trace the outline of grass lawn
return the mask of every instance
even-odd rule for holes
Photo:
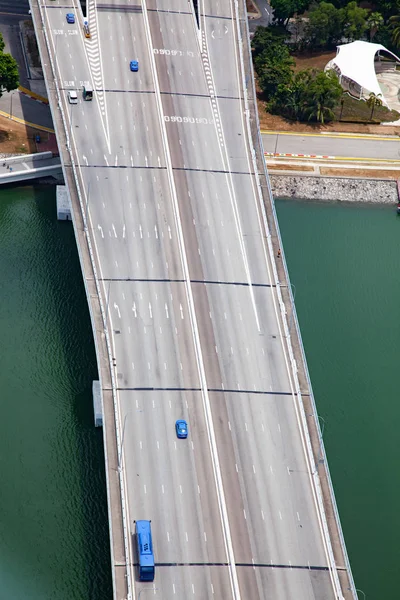
[[[379,123],[384,122],[391,122],[400,119],[400,114],[396,111],[392,110],[392,111],[383,106],[379,107],[375,107],[371,121],[371,112],[372,110],[365,101],[361,101],[346,95],[343,96],[343,112],[340,104],[336,109],[335,114],[338,121],[347,122]]]

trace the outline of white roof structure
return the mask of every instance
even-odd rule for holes
[[[376,74],[374,64],[375,55],[381,51],[387,53],[400,63],[400,58],[399,58],[380,44],[371,43],[363,41],[354,41],[353,43],[337,46],[337,55],[328,64],[325,69],[333,68],[340,71],[341,76],[345,77],[352,80],[360,86],[376,94],[381,94],[383,102],[387,103],[383,96]]]

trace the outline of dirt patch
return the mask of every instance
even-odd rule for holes
[[[361,169],[327,168],[322,167],[320,170],[321,175],[324,176],[349,177],[349,178],[356,177],[366,179],[386,179],[395,180],[400,179],[400,170]]]
[[[37,152],[36,144],[34,140],[35,134],[39,133],[42,138],[47,136],[49,134],[46,133],[13,121],[2,116],[0,116],[0,153],[8,154],[33,153]]]
[[[260,15],[260,13],[256,4],[253,0],[246,0],[246,9],[248,14],[253,18]]]
[[[311,166],[296,165],[280,164],[272,164],[267,161],[267,165],[268,169],[269,172],[278,171],[294,171],[298,172],[303,171],[313,172],[314,170],[315,169]]]
[[[336,56],[336,52],[323,52],[316,54],[304,54],[293,56],[295,61],[295,65],[294,69],[297,73],[297,71],[304,70],[309,68],[313,69],[322,70],[324,69],[328,62]]]

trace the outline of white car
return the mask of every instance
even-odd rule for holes
[[[76,91],[74,90],[70,90],[68,93],[68,100],[70,104],[77,104],[78,102],[78,96]]]

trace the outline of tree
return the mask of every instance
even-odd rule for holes
[[[354,0],[347,4],[342,10],[343,14],[343,34],[350,42],[361,38],[367,29],[367,21],[369,10],[367,9],[360,8]]]
[[[371,119],[372,121],[373,114],[376,107],[378,107],[382,106],[382,94],[380,94],[376,95],[375,93],[371,92],[369,95],[368,100],[367,98],[366,103],[371,109],[370,121]]]
[[[392,16],[388,19],[388,23],[391,29],[391,36],[392,42],[397,49],[400,45],[400,15],[398,14],[397,14]]]
[[[5,91],[9,92],[17,88],[18,88],[19,82],[18,65],[16,61],[10,54],[4,53],[0,53],[0,98]]]
[[[314,72],[311,80],[307,88],[306,106],[303,114],[310,120],[315,120],[323,124],[328,120],[334,119],[334,110],[337,106],[342,95],[342,88],[334,71],[330,70],[328,71]]]
[[[384,20],[382,15],[378,12],[372,12],[369,16],[367,21],[367,25],[369,29],[369,37],[370,43],[374,37],[379,29],[384,25]]]
[[[271,6],[273,9],[273,13],[274,19],[280,24],[286,26],[289,20],[294,14],[298,13],[302,13],[307,7],[309,3],[309,0],[271,0]]]
[[[253,51],[253,58],[257,57],[260,54],[272,44],[278,42],[283,43],[288,35],[287,31],[283,28],[279,26],[273,26],[265,27],[259,26],[256,30],[253,37],[251,44]]]
[[[271,57],[258,70],[259,79],[258,79],[261,89],[268,99],[272,99],[276,92],[279,85],[286,85],[290,84],[292,77],[292,67],[294,63],[293,58],[288,61],[283,61],[278,57]]]
[[[314,48],[333,47],[342,37],[343,17],[342,9],[338,9],[331,3],[322,1],[319,5],[314,5],[310,11],[309,16],[309,22],[305,33],[307,44]]]

